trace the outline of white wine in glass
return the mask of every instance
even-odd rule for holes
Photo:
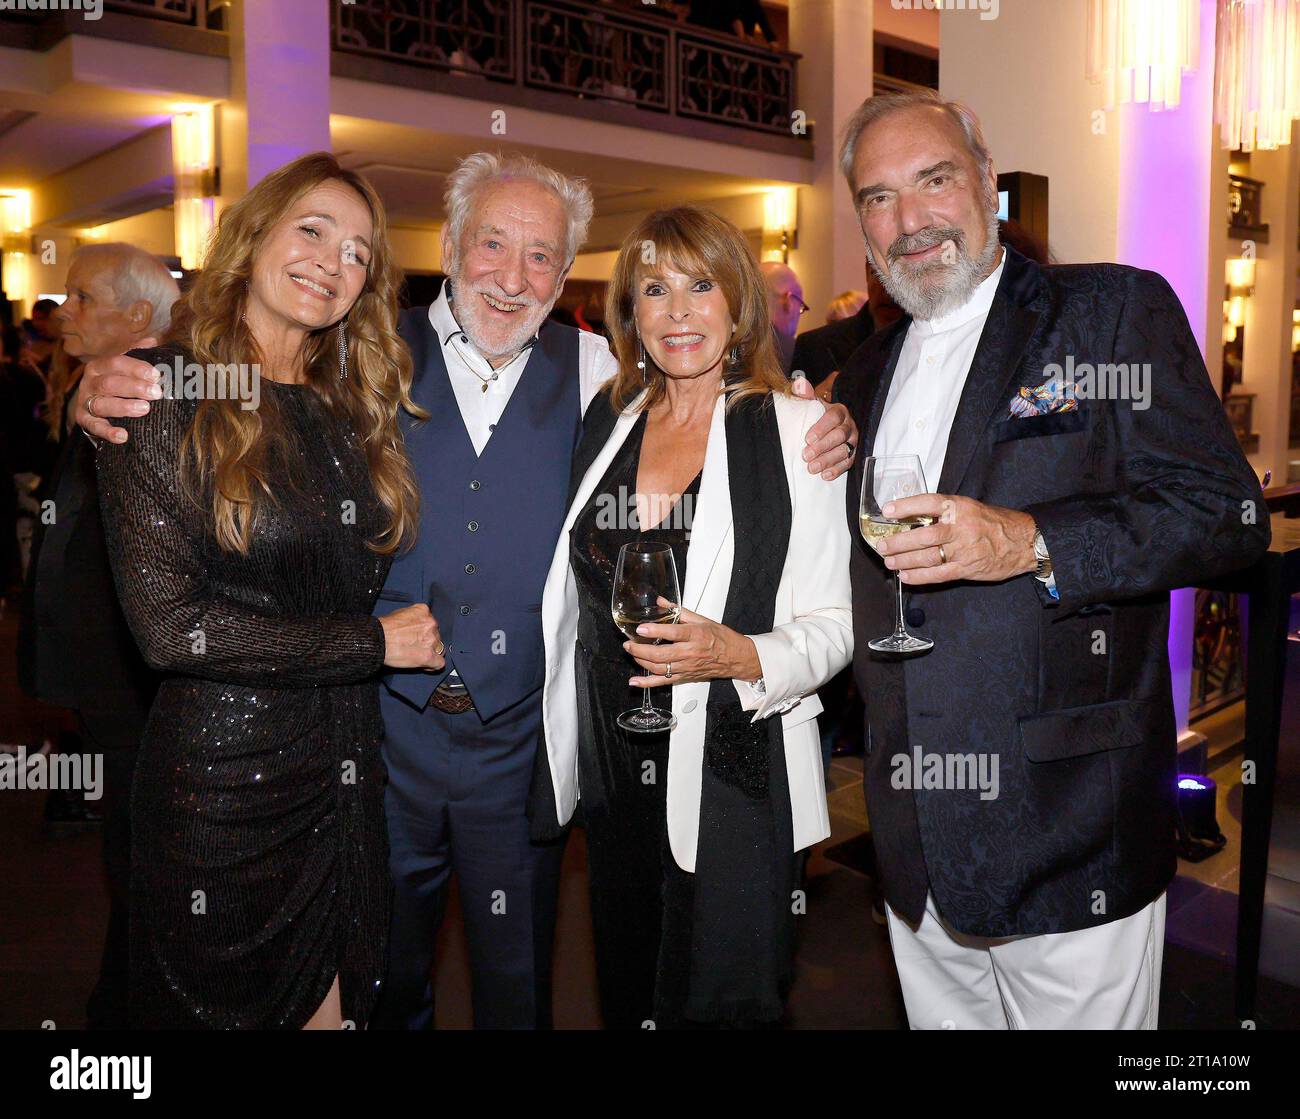
[[[866,543],[934,524],[934,517],[925,515],[895,519],[884,517],[882,507],[893,501],[927,492],[920,458],[915,455],[870,456],[865,460],[860,501],[859,529]],[[874,651],[899,654],[922,652],[933,648],[933,641],[910,634],[904,624],[901,580],[896,569],[894,573],[897,594],[895,630],[889,636],[868,642],[868,647]]]
[[[648,623],[676,624],[680,610],[680,594],[674,557],[670,546],[660,542],[633,542],[622,546],[617,560],[612,594],[611,609],[615,624],[630,640],[652,644],[662,644],[661,640],[642,637],[636,634],[637,626]],[[622,713],[616,720],[619,726],[631,732],[648,733],[670,730],[677,725],[672,712],[654,708],[651,703],[650,688],[642,690],[642,703],[640,708]]]

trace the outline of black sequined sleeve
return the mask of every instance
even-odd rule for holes
[[[194,411],[191,403],[164,399],[154,403],[148,416],[117,421],[130,432],[126,444],[102,443],[97,455],[100,498],[109,553],[123,610],[145,659],[155,670],[250,686],[309,687],[359,681],[379,671],[386,645],[380,620],[367,614],[298,616],[263,613],[217,592],[207,580],[202,512],[180,489],[178,468],[181,440]]]

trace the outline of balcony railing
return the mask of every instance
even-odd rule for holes
[[[105,0],[105,6],[107,10],[148,17],[191,26],[203,26],[198,20],[201,6],[200,0]]]
[[[332,0],[333,49],[341,53],[373,57],[448,73],[474,74],[494,82],[634,106],[647,111],[791,136],[797,54],[751,46],[733,38],[669,20],[564,0]]]

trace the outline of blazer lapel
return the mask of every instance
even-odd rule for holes
[[[640,401],[640,397],[617,417],[607,439],[592,459],[582,475],[571,488],[572,496],[565,519],[562,543],[567,554],[567,535],[578,515],[586,504],[639,417],[639,413],[636,409]]]
[[[691,521],[691,534],[687,551],[687,573],[685,586],[682,590],[683,605],[696,613],[732,521],[725,421],[725,396],[720,394],[713,414],[697,503]]]
[[[965,383],[949,437],[942,472],[933,493],[957,494],[977,447],[982,446],[992,414],[1010,398],[1021,380],[1020,361],[1040,314],[1013,300],[1008,293],[1008,277],[1014,275],[1008,260],[1008,268],[990,310]]]
[[[868,548],[861,537],[859,521],[861,484],[865,460],[872,454],[885,403],[911,319],[905,317],[886,329],[894,332],[882,338],[882,346],[872,354],[861,368],[853,371],[851,381],[863,386],[856,407],[849,405],[859,426],[860,439],[855,461],[850,473],[846,492],[847,514],[852,537],[858,547]]]

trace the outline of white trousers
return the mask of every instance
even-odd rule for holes
[[[1156,1028],[1163,949],[1166,899],[1164,894],[1134,915],[1084,930],[996,939],[964,935],[946,924],[929,895],[921,924],[915,930],[887,906],[888,928],[911,1029],[1045,1029],[1152,1030]]]

